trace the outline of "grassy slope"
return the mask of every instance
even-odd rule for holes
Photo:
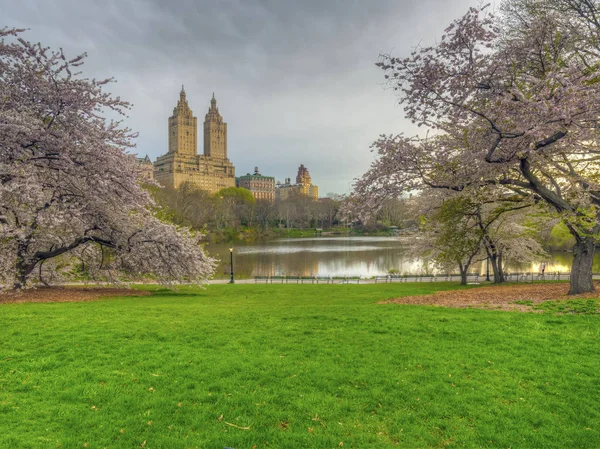
[[[206,291],[186,289],[178,293],[160,292],[153,297],[121,299],[91,303],[0,305],[0,448],[137,448],[188,448],[340,448],[377,448],[410,447],[579,447],[598,447],[600,414],[599,349],[600,318],[596,316],[562,316],[375,304],[379,299],[449,287],[441,284],[356,286],[340,285],[263,286],[239,285],[210,286]],[[251,428],[243,431],[226,423]]]

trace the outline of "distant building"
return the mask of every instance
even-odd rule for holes
[[[279,201],[288,199],[292,197],[303,196],[309,197],[315,200],[318,200],[318,186],[312,184],[311,178],[307,168],[302,163],[298,170],[298,173],[296,179],[296,184],[291,184],[291,178],[286,178],[284,184],[278,182],[275,189],[275,198]]]
[[[138,163],[139,163],[142,170],[142,179],[145,180],[151,180],[153,179],[153,175],[154,167],[152,162],[148,156],[147,154],[144,158],[136,158]]]
[[[216,105],[216,100],[213,93],[210,107],[205,117],[203,128],[203,138],[204,150],[203,155],[198,155],[197,146],[197,119],[188,105],[185,91],[182,86],[179,101],[173,111],[173,115],[168,119],[168,153],[158,158],[154,164],[154,178],[163,186],[177,188],[185,182],[191,182],[200,189],[214,193],[224,188],[235,186],[235,168],[227,156],[227,125],[223,120]]]
[[[256,166],[253,174],[248,173],[236,179],[237,186],[245,188],[251,191],[254,197],[258,200],[267,200],[272,202],[275,201],[275,177],[264,176],[259,173],[258,167]]]

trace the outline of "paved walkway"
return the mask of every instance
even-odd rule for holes
[[[292,276],[287,278],[282,276],[269,277],[263,276],[256,279],[235,279],[235,284],[356,284],[360,285],[390,283],[417,282],[460,282],[460,275],[441,276],[409,276],[403,277],[379,276],[375,278],[343,277],[336,278],[322,277],[302,277]],[[547,273],[544,277],[537,273],[516,273],[507,275],[507,282],[520,282],[527,283],[543,281],[568,281],[570,278],[570,273]],[[485,282],[485,276],[469,275],[466,281],[470,284],[479,284]],[[209,280],[209,284],[226,284],[230,283],[230,278]],[[600,273],[593,274],[593,279],[600,280]],[[494,279],[493,275],[490,275],[491,283]]]

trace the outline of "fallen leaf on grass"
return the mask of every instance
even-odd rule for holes
[[[217,419],[219,420],[217,421],[222,421],[223,417],[224,417],[222,413]]]
[[[472,307],[477,308],[486,308],[490,306],[496,307],[502,310],[537,311],[530,306],[549,300],[566,300],[571,299],[567,294],[569,287],[569,283],[551,283],[549,284],[536,284],[480,287],[467,290],[438,291],[434,294],[402,297],[383,301],[379,304],[390,303],[432,305],[436,306],[466,308]],[[598,294],[594,292],[578,295],[579,298],[597,298]],[[531,301],[530,305],[519,304],[514,302],[524,300]],[[596,282],[594,286],[598,287],[600,283]]]
[[[227,422],[224,423],[227,424],[227,425],[241,430],[251,430],[251,427],[249,426],[247,427],[239,426],[235,424]]]
[[[96,287],[43,287],[25,291],[13,292],[6,292],[0,296],[0,303],[22,303],[55,302],[75,302],[92,301],[111,296],[143,296],[150,295],[152,292],[120,288]]]
[[[312,418],[313,421],[317,421],[318,422],[325,428],[326,428],[325,422],[324,424],[322,420],[318,415],[319,414],[315,414],[315,417]]]

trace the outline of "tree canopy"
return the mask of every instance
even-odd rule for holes
[[[132,105],[104,91],[111,80],[85,79],[79,71],[86,55],[70,59],[61,50],[54,51],[39,44],[32,44],[21,38],[22,30],[2,29],[0,35],[0,208],[0,284],[22,287],[31,281],[46,280],[69,272],[75,261],[85,267],[86,274],[94,279],[116,279],[124,272],[130,279],[151,276],[163,282],[204,282],[213,271],[213,262],[204,252],[199,244],[200,235],[162,221],[148,192],[141,187],[141,170],[131,150],[136,135],[119,120],[108,120],[107,114],[124,118]]]
[[[492,13],[487,5],[470,9],[464,16],[452,22],[436,45],[416,48],[408,57],[382,55],[378,63],[390,88],[398,95],[407,117],[430,131],[427,137],[383,136],[373,144],[380,157],[355,185],[354,201],[368,208],[377,207],[383,198],[428,188],[453,190],[467,195],[487,186],[494,186],[497,196],[518,195],[525,201],[541,201],[556,210],[576,240],[571,278],[571,294],[594,290],[591,271],[594,248],[600,229],[600,201],[598,131],[600,112],[599,63],[598,38],[600,26],[588,12],[598,13],[598,2],[589,0],[536,1],[506,0],[499,14]]]

